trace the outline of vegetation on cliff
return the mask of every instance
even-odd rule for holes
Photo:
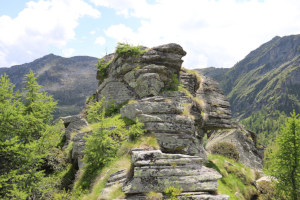
[[[293,112],[287,122],[282,126],[280,131],[276,139],[276,143],[268,149],[266,159],[265,167],[267,172],[271,175],[276,178],[275,185],[277,189],[277,199],[287,199],[296,200],[300,198],[300,134],[300,120],[299,115],[297,115]]]

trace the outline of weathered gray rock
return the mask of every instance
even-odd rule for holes
[[[73,142],[72,156],[73,164],[77,165],[80,170],[84,165],[82,160],[84,155],[83,151],[84,149],[86,140],[83,138],[93,133],[90,131],[88,132],[77,133],[72,140]]]
[[[164,45],[154,47],[150,50],[146,51],[142,57],[142,62],[146,63],[150,63],[158,65],[163,65],[171,68],[173,72],[179,71],[180,68],[183,61],[183,60],[180,59],[187,54],[186,53],[182,48],[182,47],[176,44],[173,43]]]
[[[242,125],[239,125],[239,126],[235,128],[216,131],[213,132],[209,138],[209,139],[206,146],[206,148],[209,152],[213,146],[218,143],[223,142],[227,142],[232,144],[236,147],[238,151],[240,156],[239,161],[245,165],[246,166],[250,168],[258,170],[262,170],[263,166],[263,149],[257,148],[256,145],[256,138],[252,137],[253,133],[251,133],[245,129],[244,129]]]
[[[206,191],[211,192],[216,191],[218,185],[217,180],[222,176],[216,171],[202,166],[204,159],[197,156],[191,156],[180,154],[166,154],[161,152],[160,150],[144,151],[138,149],[132,151],[132,163],[134,167],[133,177],[123,186],[123,190],[129,198],[127,199],[147,199],[143,195],[151,191],[163,193],[164,189],[171,186],[175,186],[178,188],[182,188],[183,192],[201,192]],[[137,194],[142,194],[142,195],[135,195]]]
[[[212,195],[206,192],[184,192],[177,196],[178,199],[183,200],[228,200],[229,198],[229,196],[227,195]],[[146,200],[148,199],[146,195],[142,194],[132,194],[134,195],[130,195],[125,199],[128,200]],[[163,194],[162,193],[158,193],[158,195],[161,195],[161,199],[166,199],[169,197],[163,196]]]
[[[135,94],[130,89],[128,86],[120,81],[113,79],[107,79],[100,85],[96,94],[96,99],[99,101],[103,99],[101,98],[105,98],[107,105],[109,105],[113,103],[117,105],[121,104],[131,99],[133,99],[135,98]]]
[[[181,188],[185,191],[216,191],[218,185],[217,180],[222,177],[220,174],[212,169],[207,168],[201,165],[204,161],[203,159],[197,156],[191,156],[179,154],[165,154],[158,150],[151,151],[132,151],[132,163],[134,166],[134,173],[133,178],[122,188],[126,194],[145,193],[152,191],[161,192],[166,188],[170,186],[176,186]]]
[[[69,142],[71,138],[71,134],[74,132],[75,133],[79,132],[82,128],[88,126],[88,122],[80,115],[75,115],[73,116],[69,116],[58,118],[63,121],[65,127],[66,143],[68,143]]]
[[[191,155],[196,155],[201,156],[206,159],[206,154],[204,149],[201,144],[201,137],[203,133],[200,128],[195,125],[194,120],[190,117],[181,115],[185,108],[182,100],[177,96],[162,97],[156,96],[157,97],[145,98],[143,99],[125,106],[121,109],[121,115],[129,118],[133,120],[137,119],[145,124],[145,128],[150,132],[154,133],[163,152],[174,153],[181,153]]]
[[[199,88],[196,93],[196,97],[204,100],[205,104],[204,113],[205,111],[206,115],[204,122],[204,129],[207,130],[215,129],[230,128],[232,127],[231,118],[230,104],[220,88],[218,83],[212,79],[204,76],[202,74],[201,78],[202,78],[201,84]]]
[[[114,187],[122,187],[124,184],[127,178],[128,174],[126,170],[127,169],[122,169],[110,175],[110,176],[106,184],[104,189],[102,191],[99,197],[97,198],[100,200],[110,200],[109,196],[111,192],[112,191],[116,188]]]
[[[142,98],[148,96],[154,96],[158,95],[160,91],[164,86],[164,84],[160,79],[159,75],[156,73],[146,73],[141,75],[140,75],[138,79],[136,81],[136,85],[135,90],[139,97]]]

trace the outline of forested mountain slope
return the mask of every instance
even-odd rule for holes
[[[219,81],[221,86],[228,98],[230,102],[234,117],[240,117],[244,118],[249,116],[252,112],[256,112],[264,107],[268,110],[276,110],[283,111],[288,114],[294,109],[299,113],[300,111],[300,35],[290,35],[292,36],[279,37],[275,37],[255,50],[249,53],[246,57],[231,68],[222,76],[215,77],[209,73],[206,74]]]
[[[37,75],[37,81],[40,85],[44,85],[43,90],[54,96],[54,99],[58,101],[58,108],[55,114],[55,117],[78,113],[83,107],[85,103],[86,97],[91,95],[96,90],[97,86],[96,74],[97,68],[97,58],[85,56],[79,56],[68,58],[58,56],[51,54],[49,54],[30,63],[9,67],[11,68],[0,68],[0,75],[5,73],[10,77],[11,82],[15,84],[15,89],[20,89],[23,85],[23,76],[28,73],[31,68]]]

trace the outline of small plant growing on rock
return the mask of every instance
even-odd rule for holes
[[[237,161],[239,160],[239,153],[237,149],[233,144],[226,142],[221,142],[214,145],[210,148],[212,154],[216,154],[224,156],[234,160]]]
[[[173,186],[171,186],[167,188],[164,190],[164,194],[169,198],[166,200],[179,200],[179,198],[177,196],[181,193],[183,189],[181,187],[180,189]]]
[[[107,68],[111,62],[104,62],[104,59],[100,59],[99,61],[98,59],[98,63],[97,66],[98,72],[100,79],[100,80],[104,80],[107,76],[108,75],[107,72]]]
[[[161,193],[157,193],[157,192],[152,191],[148,193],[147,192],[146,199],[149,200],[162,200],[163,199],[163,195]]]
[[[135,141],[145,133],[144,125],[143,123],[138,121],[138,118],[136,121],[136,124],[132,125],[128,131],[128,134],[129,138],[131,141]]]
[[[133,46],[126,43],[118,43],[117,47],[116,48],[116,52],[119,56],[124,57],[128,57],[133,56],[131,57],[136,57],[144,53],[144,51],[140,49],[143,47],[139,46]]]
[[[178,91],[179,87],[181,84],[181,83],[178,79],[178,75],[174,73],[172,75],[172,81],[167,83],[164,87],[164,88],[161,89],[164,91]]]

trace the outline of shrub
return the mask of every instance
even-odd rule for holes
[[[91,102],[88,106],[87,115],[87,119],[89,123],[97,122],[101,121],[104,117],[105,113],[105,110],[103,106],[104,98],[100,101],[95,101]]]
[[[104,80],[107,76],[108,75],[107,72],[107,68],[111,62],[112,61],[108,62],[104,62],[104,61],[103,57],[102,59],[98,60],[98,62],[97,66],[98,72],[100,79],[100,80]]]
[[[149,200],[162,200],[163,199],[163,195],[161,193],[157,193],[157,192],[152,191],[148,193],[147,192],[146,199]]]
[[[166,200],[180,200],[176,197],[182,192],[183,189],[182,188],[180,189],[173,186],[171,186],[169,187],[164,190],[164,194],[168,197],[170,198],[168,199]]]
[[[178,91],[178,89],[181,84],[179,80],[178,79],[178,75],[174,73],[172,75],[172,81],[167,83],[162,90],[165,91]]]
[[[132,56],[133,57],[137,57],[139,55],[143,54],[144,52],[145,51],[141,50],[141,46],[133,46],[126,43],[118,43],[117,47],[116,48],[116,52],[119,56],[124,57],[128,57]]]
[[[259,189],[261,193],[258,198],[260,200],[270,200],[278,198],[276,195],[276,189],[274,185],[274,183],[267,181],[260,181],[258,184],[258,189]]]
[[[237,161],[239,160],[239,153],[237,149],[233,144],[226,142],[221,142],[214,145],[210,148],[212,154],[216,154],[224,156],[234,160]]]
[[[145,133],[144,125],[143,123],[138,121],[138,118],[136,121],[136,124],[133,125],[129,128],[128,133],[129,138],[131,141],[135,141]]]

